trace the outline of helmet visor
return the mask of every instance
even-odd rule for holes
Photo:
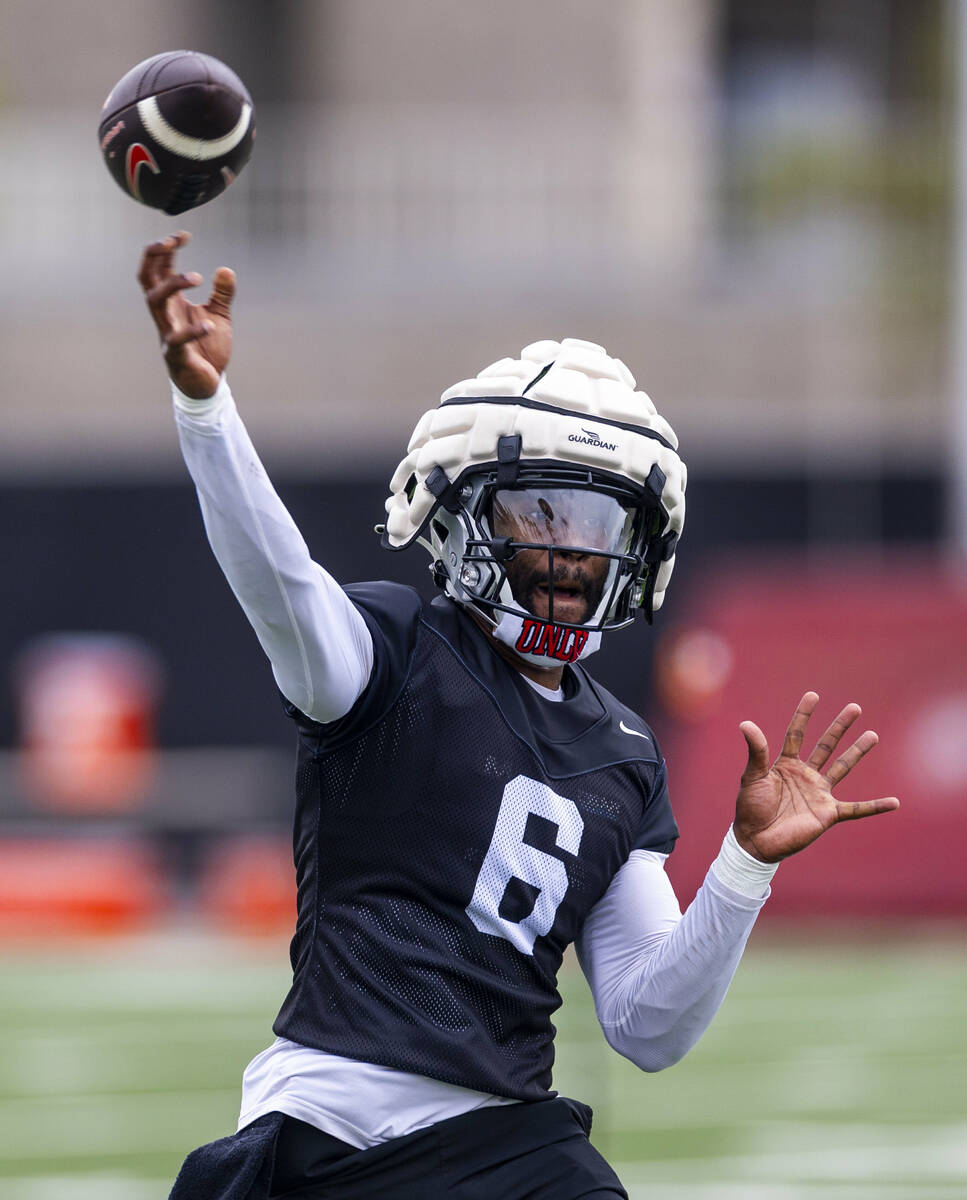
[[[492,498],[491,519],[494,537],[511,539],[512,555],[506,563],[507,579],[516,602],[527,611],[545,620],[576,624],[586,623],[598,610],[605,592],[616,579],[619,557],[627,552],[632,536],[635,512],[624,506],[613,496],[585,488],[531,488],[497,490]]]

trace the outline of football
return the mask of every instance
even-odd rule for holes
[[[113,87],[102,108],[97,137],[105,163],[118,185],[136,200],[173,216],[214,199],[233,181],[249,159],[255,137],[255,115],[251,97],[241,80],[228,66],[212,56],[192,51],[178,50],[155,55],[132,68]]]

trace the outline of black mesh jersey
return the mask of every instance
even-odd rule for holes
[[[553,1058],[552,1014],[560,1003],[555,980],[565,950],[633,847],[669,851],[678,835],[666,789],[663,759],[647,726],[578,667],[566,668],[566,700],[555,704],[539,696],[457,606],[442,596],[426,606],[411,588],[382,582],[346,588],[372,633],[376,660],[371,681],[349,715],[321,726],[288,705],[300,736],[294,845],[298,884],[298,919],[291,950],[294,981],[273,1028],[276,1034],[307,1046],[504,1096],[535,1101],[549,1096]]]

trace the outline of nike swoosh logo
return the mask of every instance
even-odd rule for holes
[[[136,200],[143,202],[139,185],[139,169],[146,164],[155,176],[160,173],[160,169],[148,149],[142,143],[133,143],[128,148],[126,158],[126,176],[130,192]]]
[[[634,730],[627,727],[622,720],[619,723],[619,728],[627,734],[644,738],[645,740],[649,740],[647,736],[639,731]]]

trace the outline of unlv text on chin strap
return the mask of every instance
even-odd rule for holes
[[[493,632],[497,639],[511,648],[518,657],[545,668],[575,662],[592,654],[600,647],[602,634],[567,625],[560,625],[537,618],[503,611]]]

